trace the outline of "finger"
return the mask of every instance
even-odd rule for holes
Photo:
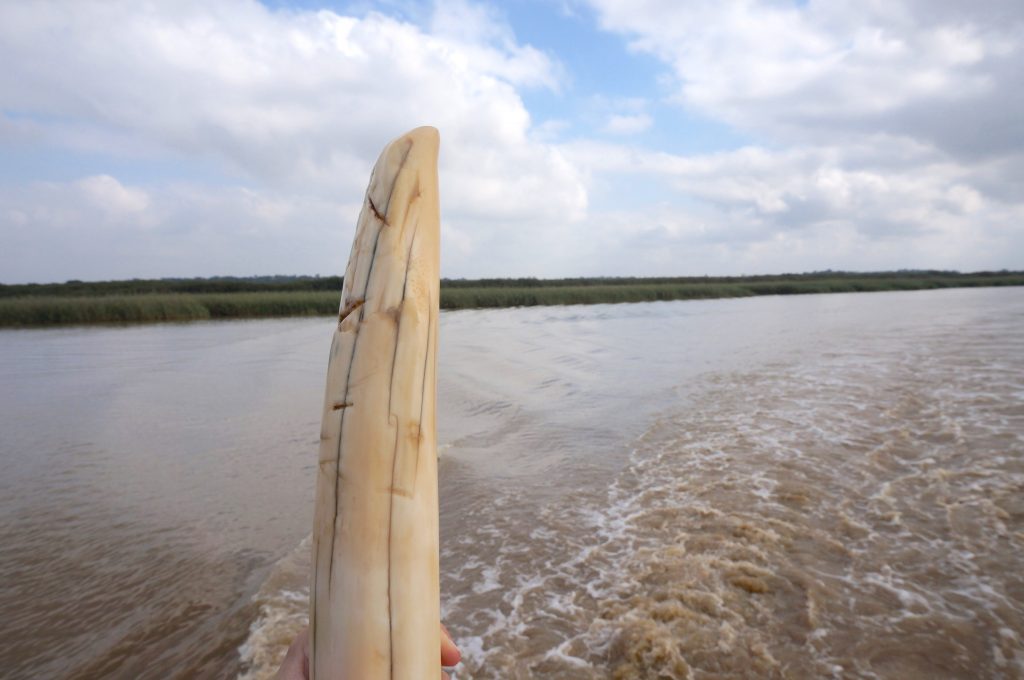
[[[303,680],[309,680],[310,676],[310,629],[308,625],[301,631],[297,637],[296,643],[301,645],[302,653],[302,673]]]
[[[453,666],[459,663],[461,656],[461,652],[455,644],[447,630],[442,624],[441,626],[441,665],[446,666]]]
[[[308,680],[308,629],[304,629],[295,639],[287,652],[284,660],[276,676],[276,680]]]
[[[447,672],[441,671],[441,676],[442,680],[450,680],[450,676]]]

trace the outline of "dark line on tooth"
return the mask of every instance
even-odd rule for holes
[[[385,216],[377,209],[369,193],[366,194],[367,202],[370,209],[375,218],[379,221],[385,226],[389,226]]]
[[[370,191],[367,191],[366,198],[373,215],[385,226],[391,226],[387,220],[387,215],[390,210],[390,204],[398,178],[404,168],[407,161],[413,145],[412,140],[407,140],[404,153],[396,171],[387,196],[387,204],[384,208],[384,213],[379,210],[373,200]]]
[[[393,449],[392,460],[391,482],[389,488],[388,546],[387,560],[388,564],[388,586],[387,590],[388,606],[390,669],[389,677],[394,677],[394,650],[393,627],[394,615],[391,596],[391,585],[393,577],[392,564],[392,530],[396,489],[395,484],[399,442],[402,434],[402,423],[396,418],[395,444]],[[407,256],[403,282],[402,295],[396,318],[395,341],[389,386],[389,418],[392,411],[391,401],[393,394],[394,374],[401,329],[401,312],[406,301],[410,264],[419,224],[417,218],[410,240]],[[419,193],[419,184],[417,175],[417,187],[406,209],[406,223],[409,218],[409,211]],[[411,498],[413,492],[405,493],[398,494]],[[408,154],[408,149],[402,163],[403,167]]]
[[[427,386],[426,381],[427,370],[430,363],[433,337],[433,326],[435,322],[433,298],[431,294],[428,294],[429,309],[428,313],[427,334],[427,347],[424,359],[423,374],[421,385],[421,401],[419,421],[419,428],[416,446],[416,458],[413,479],[417,479],[418,475],[418,467],[421,455],[421,446],[423,438],[423,421]]]
[[[331,538],[328,583],[328,593],[333,585],[333,564],[336,542],[336,527],[338,515],[339,496],[341,473],[340,469],[342,441],[344,429],[345,409],[340,409],[341,417],[337,442],[335,460],[336,467],[335,474],[334,506],[333,519],[331,525]],[[361,323],[365,317],[365,301],[369,296],[369,285],[374,267],[382,229],[378,227],[374,242],[374,246],[370,256],[370,263],[362,287],[363,295],[360,303],[353,308],[350,313],[358,310],[359,316],[358,322]],[[355,337],[353,341],[345,383],[345,390],[341,400],[347,401],[352,370],[360,336],[358,323],[353,330]]]

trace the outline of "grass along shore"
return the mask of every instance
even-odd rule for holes
[[[0,285],[0,327],[31,327],[83,324],[128,323],[322,315],[333,315],[338,311],[341,280],[336,277],[264,277],[249,279],[178,279],[52,284]],[[1024,272],[999,272],[961,274],[954,272],[835,273],[745,277],[611,278],[538,280],[532,279],[443,280],[441,309],[496,308],[522,306],[615,303],[775,295],[934,289],[938,288],[1024,285]]]

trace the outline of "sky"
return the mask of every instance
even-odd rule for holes
[[[371,167],[387,141],[418,125],[435,125],[441,132],[442,275],[449,278],[759,274],[826,270],[1024,269],[1024,4],[1017,0],[691,0],[323,1],[311,0],[40,0],[0,5],[0,283],[233,275],[339,275],[344,269]]]

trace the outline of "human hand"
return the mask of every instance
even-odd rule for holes
[[[309,631],[308,626],[298,634],[290,647],[282,664],[276,676],[276,680],[309,680]],[[461,660],[461,654],[445,627],[441,624],[441,636],[440,665],[448,667],[456,665]],[[441,680],[451,680],[446,672],[441,671]]]

